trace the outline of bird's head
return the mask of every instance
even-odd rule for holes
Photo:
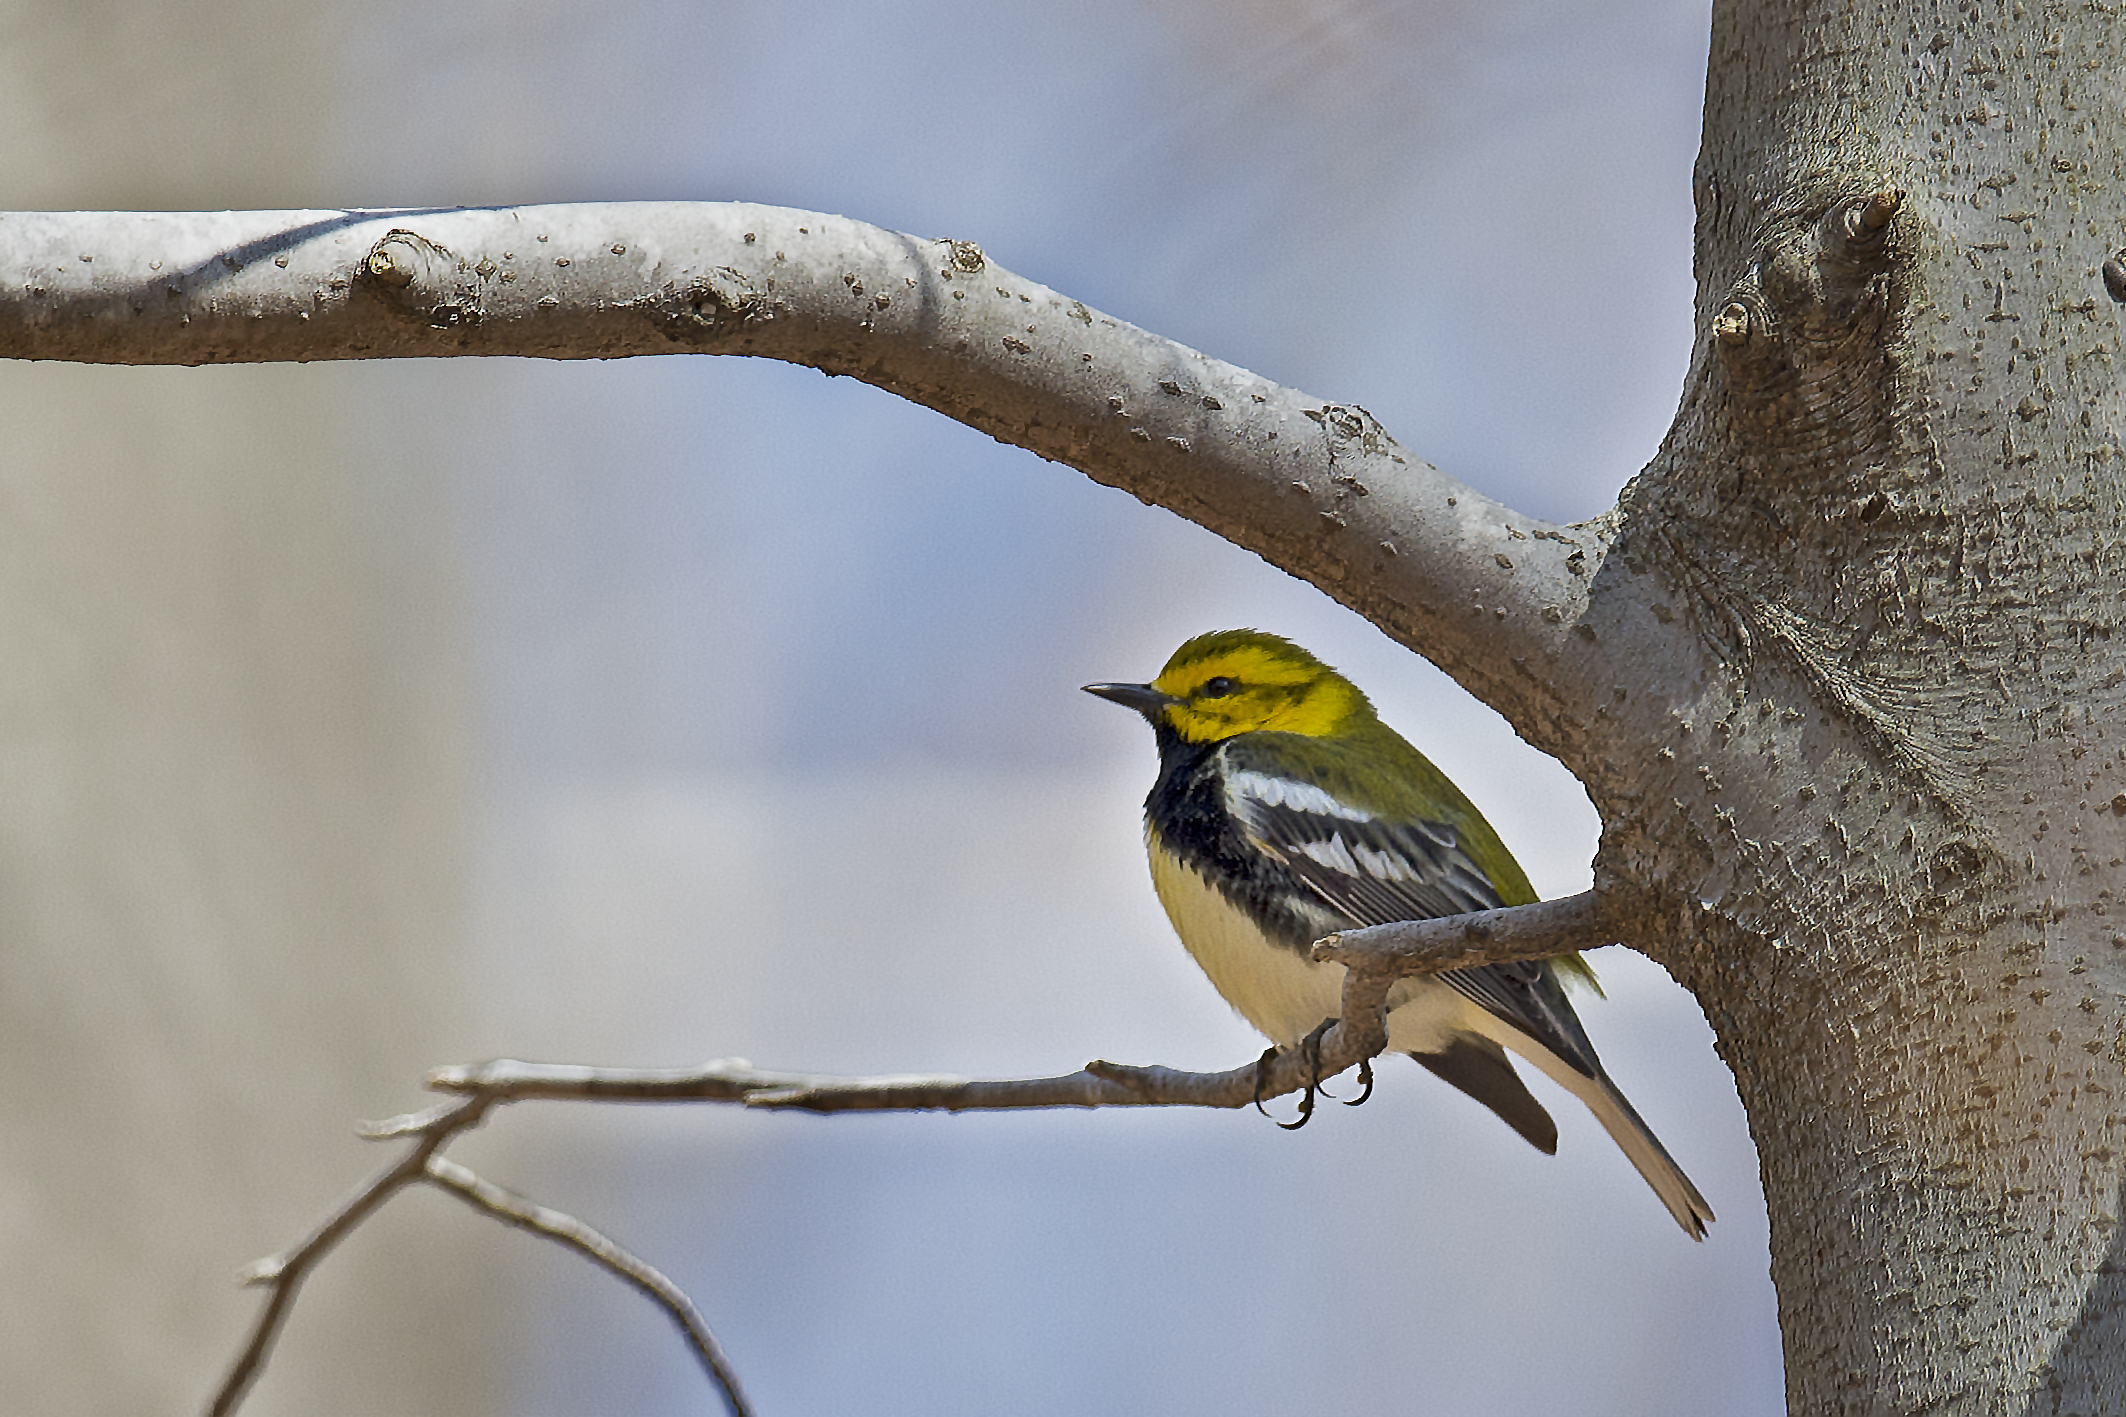
[[[1371,704],[1356,686],[1304,649],[1276,635],[1245,629],[1205,633],[1182,644],[1150,684],[1106,683],[1083,686],[1087,692],[1139,711],[1157,729],[1167,729],[1189,744],[1213,743],[1249,732],[1272,731],[1321,736],[1335,734],[1372,715]]]

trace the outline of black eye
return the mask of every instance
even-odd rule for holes
[[[1226,676],[1216,676],[1206,681],[1198,691],[1197,696],[1207,698],[1223,697],[1231,694],[1239,687],[1235,680]]]

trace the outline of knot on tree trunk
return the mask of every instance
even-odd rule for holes
[[[1822,210],[1774,218],[1758,236],[1755,254],[1710,322],[1721,387],[1714,414],[1727,440],[1760,476],[1808,478],[1839,467],[1859,468],[1886,459],[1894,444],[1888,339],[1899,302],[1894,272],[1894,222],[1905,194],[1886,188],[1838,199]],[[1867,520],[1882,513],[1883,498],[1876,496],[1856,510]]]
[[[1970,818],[1970,802],[1989,747],[1972,726],[1983,721],[1987,687],[1967,666],[1986,629],[1975,621],[1939,483],[1939,463],[1912,374],[1908,327],[1923,236],[1902,192],[1881,183],[1851,180],[1744,211],[1722,207],[1720,183],[1706,182],[1705,222],[1738,232],[1730,279],[1712,278],[1702,297],[1708,328],[1670,445],[1624,495],[1623,553],[1660,566],[1682,587],[1724,684],[1701,695],[1662,745],[1669,784],[1634,799],[1675,885],[1766,938],[1789,935],[1830,910],[1887,937],[1959,910],[2001,858]],[[1603,802],[1621,845],[1634,810]]]

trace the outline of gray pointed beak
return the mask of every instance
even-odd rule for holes
[[[1082,686],[1084,691],[1136,711],[1153,720],[1164,709],[1182,702],[1148,684],[1120,683],[1097,683]]]

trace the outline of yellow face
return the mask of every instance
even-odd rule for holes
[[[1177,650],[1151,686],[1176,701],[1161,710],[1164,721],[1187,743],[1213,742],[1254,731],[1278,731],[1317,736],[1334,733],[1367,704],[1362,692],[1300,647],[1261,631],[1219,631],[1194,638]]]

